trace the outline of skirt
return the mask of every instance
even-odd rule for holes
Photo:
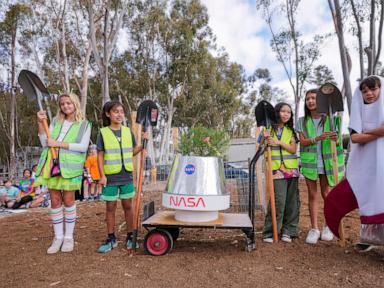
[[[47,186],[49,190],[56,190],[71,191],[80,190],[81,188],[83,176],[81,175],[76,177],[70,178],[64,178],[60,175],[61,176],[50,177],[50,165],[52,157],[51,158],[51,153],[48,153],[47,159],[45,164],[41,171],[40,175],[36,177],[35,181],[34,186],[43,185]]]

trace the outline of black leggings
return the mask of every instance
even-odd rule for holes
[[[12,209],[16,209],[21,208],[19,207],[27,203],[32,201],[33,199],[33,197],[29,195],[22,197],[19,202],[15,202],[13,206],[12,205]]]

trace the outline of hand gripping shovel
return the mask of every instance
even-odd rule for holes
[[[52,121],[51,113],[46,101],[49,95],[49,93],[47,89],[37,75],[30,71],[26,70],[22,70],[19,75],[18,80],[21,87],[29,102],[36,100],[38,104],[40,111],[44,109],[43,108],[42,101],[44,101],[47,106],[49,120]],[[58,160],[57,152],[52,146],[50,149],[52,156],[52,163],[50,173],[52,177],[60,175],[59,161]],[[49,130],[47,121],[44,118],[43,124],[44,130],[49,140],[51,137]]]
[[[132,245],[133,249],[136,249],[137,238],[138,234],[138,228],[140,225],[140,218],[141,196],[143,183],[144,169],[145,152],[147,145],[147,139],[143,139],[143,150],[140,156],[140,162],[141,162],[138,180],[137,189],[137,195],[135,199],[135,203],[134,208],[135,210],[134,215],[134,219]],[[153,126],[153,127],[157,125],[158,113],[158,107],[153,101],[149,100],[144,100],[139,106],[137,114],[136,123],[141,124],[142,126],[142,131],[146,132],[149,125]]]
[[[330,83],[324,83],[320,88],[317,93],[316,102],[316,109],[319,114],[328,114],[330,121],[330,130],[335,132],[334,117],[334,113],[344,111],[343,105],[343,101],[341,93],[339,89],[334,85]],[[331,145],[332,165],[334,182],[335,186],[338,184],[338,166],[337,157],[336,142],[331,140]],[[341,246],[345,246],[345,241],[343,224],[341,221],[339,229],[340,240]]]
[[[271,212],[273,235],[273,239],[275,243],[278,241],[278,237],[276,215],[276,211],[275,200],[273,179],[272,172],[271,147],[267,145],[267,187],[270,197]],[[276,118],[276,114],[274,109],[272,105],[267,101],[263,100],[258,103],[255,109],[256,120],[257,122],[257,126],[264,126],[268,129],[271,129],[273,124],[277,122]]]

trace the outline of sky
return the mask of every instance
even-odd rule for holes
[[[284,90],[293,98],[293,94],[282,66],[278,61],[270,46],[271,35],[268,27],[262,16],[261,12],[256,9],[256,0],[201,0],[203,4],[207,7],[209,18],[209,25],[216,36],[218,46],[224,47],[228,54],[231,60],[240,64],[245,68],[247,74],[250,74],[258,68],[268,68],[273,78],[272,84]],[[302,34],[302,38],[304,42],[312,40],[314,35],[332,33],[332,35],[320,48],[322,56],[315,65],[323,64],[328,66],[331,70],[340,89],[343,81],[338,42],[333,22],[327,0],[301,0],[297,14],[297,28]],[[344,35],[346,44],[349,50],[352,60],[351,83],[353,92],[357,85],[356,79],[359,77],[359,67],[356,37],[345,31]],[[286,18],[283,16],[275,17],[273,24],[274,30],[278,31],[278,29],[287,25]]]

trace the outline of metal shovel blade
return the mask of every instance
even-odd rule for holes
[[[158,125],[157,124],[158,116],[158,108],[156,104],[156,103],[151,100],[145,100],[139,105],[137,113],[136,123],[143,125],[144,127],[148,127],[149,125],[154,126]]]
[[[319,88],[317,92],[316,103],[316,109],[318,113],[330,114],[328,113],[332,110],[332,114],[336,112],[344,111],[342,95],[339,89],[334,85],[330,83],[325,83]]]
[[[48,97],[49,93],[47,89],[38,76],[34,73],[28,70],[22,70],[19,75],[18,80],[19,83],[24,92],[25,96],[26,95],[29,102],[36,100],[38,101],[39,109],[42,110],[42,102],[44,99],[44,97]]]
[[[268,101],[262,100],[257,105],[255,109],[255,114],[257,123],[257,127],[262,126],[268,127],[272,124],[276,124],[277,120],[275,110],[274,108]]]

